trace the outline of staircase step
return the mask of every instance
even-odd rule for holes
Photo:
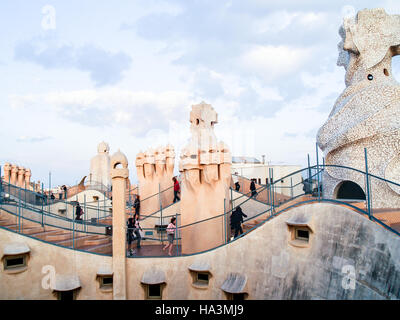
[[[50,231],[46,231],[36,234],[31,235],[42,240],[47,241],[56,240],[54,237],[56,235],[63,235],[64,233],[64,231],[62,230],[54,230]],[[53,238],[51,238],[52,236],[53,236]],[[49,238],[50,236],[50,239]]]
[[[75,235],[74,239],[72,239],[72,235],[71,233],[71,237],[67,239],[52,241],[52,242],[62,246],[71,247],[73,244],[75,248],[85,244],[85,242],[89,237],[89,239],[93,236],[87,235]]]
[[[52,234],[48,235],[46,240],[52,242],[56,243],[60,241],[71,239],[72,239],[73,235],[72,232],[67,232],[69,233]],[[79,236],[75,235],[76,238],[79,238],[77,237]]]
[[[96,245],[85,245],[78,248],[78,249],[91,252],[107,254],[111,254],[112,252],[112,243],[110,242],[111,243]]]
[[[104,237],[100,238],[94,239],[89,239],[84,241],[84,245],[92,245],[107,244],[112,242],[112,238],[110,237]]]
[[[9,223],[4,224],[0,225],[8,229],[15,230],[18,228],[18,224],[9,222]]]
[[[44,228],[42,227],[31,227],[29,228],[23,228],[23,233],[29,235],[37,234],[39,232],[44,232]]]

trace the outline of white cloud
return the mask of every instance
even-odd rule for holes
[[[38,136],[20,136],[16,139],[18,143],[19,142],[30,142],[28,143],[39,142],[44,141],[53,138],[49,136],[36,135]]]
[[[289,12],[285,10],[278,10],[280,11],[275,11],[260,19],[256,19],[253,24],[252,29],[255,34],[263,34],[267,35],[274,34],[278,34],[284,30],[295,24],[299,24],[303,27],[307,26],[308,27],[317,26],[321,27],[321,24],[326,23],[326,14],[322,12],[314,12],[310,11],[306,12]]]
[[[250,82],[250,87],[254,90],[262,101],[283,101],[283,98],[280,93],[278,88],[274,87],[264,86],[258,81],[254,80]]]
[[[303,66],[311,57],[313,50],[312,48],[297,48],[283,45],[277,46],[267,45],[269,46],[255,46],[242,56],[241,60],[245,68],[247,68],[259,75],[269,82],[295,72]]]
[[[326,14],[322,13],[309,12],[305,13],[298,15],[299,22],[305,26],[321,26],[321,24],[326,22]]]
[[[255,33],[277,33],[287,28],[293,21],[297,14],[295,13],[290,13],[286,11],[277,11],[272,13],[261,19],[254,20],[253,29]]]
[[[193,102],[189,94],[184,91],[167,91],[163,92],[139,91],[135,92],[114,88],[113,89],[93,90],[85,90],[52,92],[44,94],[28,95],[13,95],[9,97],[10,103],[12,106],[20,108],[35,108],[36,111],[47,112],[53,112],[60,117],[78,123],[86,125],[102,127],[117,124],[129,127],[132,132],[139,135],[143,134],[151,128],[166,128],[169,120],[178,119],[185,114]]]

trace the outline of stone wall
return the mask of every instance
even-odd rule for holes
[[[146,291],[141,283],[142,276],[151,269],[164,273],[166,283],[163,290],[163,299],[226,299],[226,295],[220,287],[231,273],[240,275],[247,279],[245,289],[248,299],[400,299],[400,238],[364,217],[344,207],[331,204],[312,204],[296,208],[280,215],[249,234],[227,245],[202,254],[183,257],[163,258],[128,258],[127,263],[127,299],[143,299]],[[103,265],[111,265],[112,258],[58,247],[4,230],[0,228],[0,255],[3,255],[4,245],[11,242],[25,243],[31,248],[31,257],[27,270],[18,274],[6,274],[1,263],[0,282],[0,299],[55,299],[50,290],[44,290],[41,286],[43,275],[41,271],[43,266],[48,265],[54,266],[58,274],[74,273],[79,276],[82,287],[78,294],[77,299],[112,299],[112,294],[100,291],[96,275],[98,268]],[[309,247],[299,247],[292,244],[287,223],[300,220],[310,225],[312,229]],[[196,263],[209,264],[211,274],[209,286],[201,290],[193,285],[189,267]],[[346,289],[346,270],[354,270],[355,289]]]

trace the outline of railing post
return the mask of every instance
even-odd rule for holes
[[[72,223],[72,227],[73,231],[72,229],[73,237],[72,247],[74,250],[75,246],[74,238],[75,234],[75,217],[74,219],[75,213],[75,207],[73,207],[73,212]]]
[[[161,188],[159,183],[159,189],[158,196],[159,200],[160,212],[160,227],[163,226],[162,212],[162,208],[161,193]],[[161,238],[163,239],[162,232],[160,232],[160,240]],[[162,242],[163,245],[163,240]]]
[[[104,191],[103,206],[104,210],[106,210],[106,194]],[[105,216],[105,213],[104,214]]]
[[[312,181],[310,181],[312,175],[311,174],[310,163],[310,159],[309,154],[307,154],[308,162],[308,171],[307,169],[308,174],[308,178],[307,180],[310,187],[310,183],[311,185],[311,190],[312,188]]]
[[[44,199],[43,186],[43,182],[42,185],[42,197],[41,202],[42,206],[41,210],[42,216],[42,228],[44,225]]]
[[[316,142],[316,151],[317,167],[317,184],[318,200],[319,203],[320,199],[320,184],[319,173],[320,175],[319,171],[319,167],[318,150],[318,145]]]
[[[176,256],[180,255],[179,254],[178,250],[179,250],[178,232],[178,226],[177,213],[175,214],[176,224],[175,231],[176,247]]]
[[[274,212],[275,208],[274,209],[275,205],[275,198],[274,183],[274,179],[273,168],[271,168],[271,177],[272,181],[271,182],[272,198],[272,208],[271,213]]]
[[[271,168],[268,168],[269,171],[268,176],[268,203],[270,206],[271,208],[272,202],[272,197],[271,188],[272,184],[271,181],[272,183],[271,174]]]
[[[21,233],[21,188],[19,188],[18,210],[18,232]]]
[[[322,158],[323,162],[322,166],[323,166],[321,177],[321,185],[322,189],[322,193],[321,195],[323,199],[324,195],[324,192],[323,179],[325,168],[325,159],[324,157]]]
[[[226,244],[226,234],[227,236],[226,231],[226,200],[224,197],[224,220],[223,227],[224,231],[223,232],[224,240],[224,244]]]
[[[367,148],[364,148],[365,161],[366,179],[367,198],[367,206],[369,219],[372,220],[371,215],[371,210],[370,193],[370,185],[368,169]]]
[[[233,202],[233,191],[231,187],[230,191],[231,201],[231,209],[233,210],[234,203]]]
[[[291,188],[291,198],[293,198],[293,186],[292,177],[290,178]]]
[[[0,167],[0,207],[2,206],[3,198],[2,194],[3,195],[2,189],[3,191],[3,182],[1,172],[1,165]]]
[[[51,199],[50,195],[51,191],[51,173],[49,170],[49,185],[48,200],[48,212],[50,212],[50,204],[51,200],[50,202]]]
[[[85,219],[86,217],[86,221],[88,218],[88,214],[86,206],[86,194],[84,194],[84,209],[85,218],[82,221],[83,223],[84,221],[83,229],[86,233],[87,229],[86,225],[87,226],[86,222],[85,224]]]
[[[268,173],[268,203],[270,206],[270,208],[272,204],[271,195],[271,168],[268,168],[269,172]],[[272,212],[271,213],[272,215]]]

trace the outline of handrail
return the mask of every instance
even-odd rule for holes
[[[23,234],[23,236],[48,244],[58,247],[66,249],[74,250],[75,251],[93,254],[101,256],[110,256],[110,254],[101,253],[84,250],[78,248],[74,248],[67,246],[63,246],[57,243],[52,242],[44,240],[40,238],[34,237],[32,235],[28,234]],[[0,226],[0,229],[7,230],[8,232],[12,232],[18,234],[19,234],[19,232],[11,229],[9,229],[3,226]]]
[[[334,199],[328,199],[318,196],[318,198],[291,203],[289,203],[309,193],[301,193],[290,197],[282,203],[273,203],[271,207],[249,218],[244,220],[244,223],[266,214],[270,213],[269,217],[265,218],[262,222],[258,224],[253,228],[238,237],[239,238],[243,236],[261,224],[292,208],[303,204],[319,202],[327,202],[340,204],[352,209],[356,212],[361,214],[370,216],[372,220],[400,237],[400,233],[364,210],[347,202]],[[308,177],[303,183],[308,180],[312,180],[313,177],[318,176],[328,168],[339,168],[356,172],[364,176],[368,175],[369,176],[400,187],[400,183],[394,182],[384,178],[379,177],[362,170],[340,165],[334,165],[318,164],[320,165],[309,166],[305,168],[297,170],[279,179],[275,179],[268,185],[262,185],[255,190],[258,192],[269,191],[275,192],[271,186],[278,187],[275,185],[282,180],[300,173],[306,170],[313,170],[314,174]],[[215,219],[217,219],[232,213],[235,208],[242,205],[247,202],[255,199],[252,197],[247,197],[251,192],[246,193],[242,193],[242,195],[235,199],[230,200],[235,201],[245,199],[227,211],[208,218],[183,225],[177,226],[177,231],[180,231],[191,226],[196,225]],[[50,212],[47,212],[48,216],[54,217],[59,219],[61,218],[68,221],[73,221],[70,219],[61,217]],[[162,191],[146,198],[143,201],[160,194],[172,188],[172,186]],[[160,211],[159,209],[158,211],[146,216],[142,220],[152,217]],[[205,251],[194,253],[197,254],[211,250],[211,249]],[[301,183],[299,183],[290,187],[293,188]],[[97,225],[99,226],[108,226],[110,225]],[[16,207],[22,204],[15,204]],[[167,217],[171,217],[175,215],[165,216]],[[92,226],[97,226],[93,224],[89,224]],[[25,204],[26,208],[30,207]],[[220,246],[227,245],[225,243]],[[247,178],[240,177],[249,180]],[[31,210],[34,211],[33,207]],[[3,192],[5,191],[3,187]]]
[[[105,233],[102,233],[84,230],[80,230],[76,228],[69,228],[64,226],[52,224],[47,222],[43,222],[43,225],[69,231],[73,231],[82,233],[86,234],[101,235],[105,235]],[[1,207],[1,210],[3,210],[8,213],[17,217],[19,217],[20,216],[16,213],[15,213],[10,210],[3,207]],[[25,216],[21,216],[22,219],[37,223],[41,225],[41,222]],[[96,225],[92,224],[88,226],[95,227],[108,227],[108,225]],[[79,221],[74,221],[75,226],[76,225],[85,225]]]

